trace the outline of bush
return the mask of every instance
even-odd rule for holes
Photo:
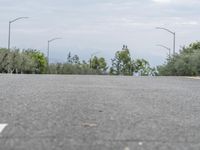
[[[181,51],[180,49],[180,54],[177,54],[171,58],[167,60],[167,63],[161,66],[158,66],[157,70],[158,68],[159,75],[172,76],[199,76],[200,74],[200,42],[190,44],[188,47],[183,47]]]

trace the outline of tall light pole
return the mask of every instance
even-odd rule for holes
[[[171,58],[171,49],[170,48],[160,44],[157,44],[159,45],[155,45],[166,49],[169,51],[169,58]]]
[[[160,27],[156,27],[156,29],[159,29],[164,30],[172,34],[173,36],[173,54],[174,56],[176,52],[175,48],[176,44],[176,33],[166,28]]]
[[[14,22],[18,20],[30,18],[28,17],[19,17],[13,20],[9,21],[9,28],[8,41],[8,50],[10,50],[10,46],[11,32],[11,24]]]
[[[54,39],[48,40],[48,42],[47,55],[47,61],[49,67],[49,54],[50,46],[50,42],[61,39],[63,38],[52,38]]]

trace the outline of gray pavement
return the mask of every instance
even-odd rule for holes
[[[190,79],[183,77],[132,77],[88,76],[35,75],[0,75],[0,124],[8,124],[0,134],[0,150],[200,150],[200,80]]]

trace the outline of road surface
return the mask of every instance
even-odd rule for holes
[[[0,150],[200,150],[200,80],[194,78],[178,77],[141,77],[79,76],[43,75],[0,75]]]

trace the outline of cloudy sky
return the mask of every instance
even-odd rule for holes
[[[12,32],[11,47],[24,48],[35,48],[40,50],[46,54],[47,44],[48,40],[55,37],[62,37],[62,40],[54,41],[51,45],[50,57],[52,61],[64,61],[66,58],[69,51],[73,54],[78,54],[81,59],[89,59],[90,55],[97,52],[97,56],[104,56],[109,61],[113,57],[115,52],[121,49],[123,44],[126,44],[130,50],[133,58],[146,58],[153,66],[161,64],[164,62],[167,54],[166,50],[155,46],[158,44],[162,44],[171,48],[172,48],[172,35],[164,31],[154,29],[158,26],[164,27],[176,32],[177,36],[177,41],[176,50],[178,51],[182,45],[183,46],[200,39],[200,0],[57,0],[0,0],[0,47],[7,47],[8,27],[8,21],[16,18],[17,17],[26,16],[31,17],[28,19],[20,20],[12,24]]]

